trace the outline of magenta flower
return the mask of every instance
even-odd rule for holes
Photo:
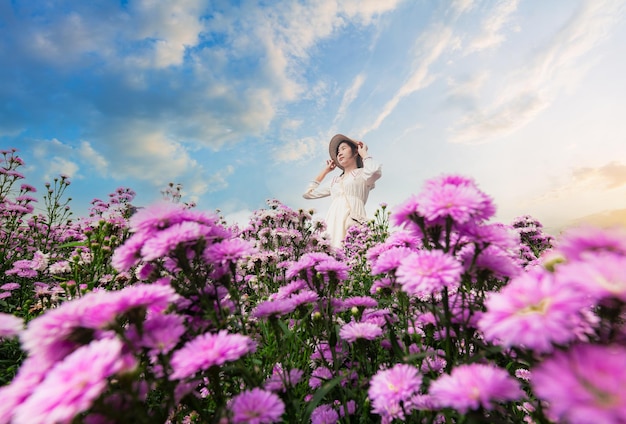
[[[621,255],[626,256],[626,231],[623,227],[619,227],[603,229],[591,227],[579,227],[566,231],[560,240],[557,251],[569,261],[574,261],[584,259],[587,254],[591,253],[610,252]]]
[[[355,296],[344,299],[344,305],[346,309],[354,307],[361,308],[374,308],[378,306],[378,302],[374,298],[367,296]]]
[[[229,263],[235,263],[239,260],[257,252],[251,242],[240,238],[232,238],[208,245],[203,254],[204,259],[211,263],[223,265]]]
[[[0,341],[4,338],[8,338],[16,336],[22,331],[24,327],[24,323],[22,319],[11,314],[3,313],[0,312]]]
[[[312,372],[311,376],[309,380],[309,386],[312,388],[317,388],[321,387],[323,383],[332,379],[333,375],[331,371],[326,367],[316,367]]]
[[[416,251],[407,247],[392,247],[380,254],[371,265],[371,271],[373,275],[386,274],[384,273],[395,272],[400,265],[403,259]]]
[[[419,214],[423,216],[427,222],[435,224],[442,224],[448,216],[458,224],[464,224],[471,220],[478,221],[484,221],[492,217],[495,213],[495,207],[491,199],[478,188],[472,179],[454,175],[444,176],[427,181],[417,200]]]
[[[281,365],[277,364],[274,368],[271,376],[266,379],[264,386],[265,389],[275,392],[283,392],[299,383],[304,373],[302,370],[296,368],[288,370],[290,372],[285,372]]]
[[[402,290],[411,295],[418,296],[429,295],[432,293],[439,293],[444,287],[455,288],[460,284],[463,267],[461,263],[453,257],[440,250],[424,251],[414,252],[403,259],[396,272],[397,279],[398,283],[402,285]]]
[[[322,404],[314,409],[311,415],[311,424],[336,424],[339,420],[339,415],[337,411],[330,405],[326,404]]]
[[[487,310],[478,321],[478,327],[483,333],[486,340],[508,347],[515,346],[523,347],[540,352],[549,352],[553,350],[553,344],[565,344],[575,339],[578,330],[583,322],[581,312],[586,305],[585,298],[570,285],[559,284],[552,274],[538,270],[526,273],[514,279],[498,293],[492,293],[485,302]]]
[[[259,303],[252,312],[252,316],[257,318],[280,317],[284,315],[288,314],[294,311],[297,305],[296,305],[295,301],[290,298],[284,299],[270,300]]]
[[[453,369],[449,375],[443,375],[431,383],[429,391],[433,401],[440,407],[447,407],[455,409],[462,413],[482,407],[489,410],[493,408],[496,402],[519,400],[524,394],[518,382],[503,369],[492,365],[474,363],[476,364],[461,365]]]
[[[151,353],[167,353],[175,347],[186,330],[183,317],[175,314],[158,314],[148,318],[143,324],[143,330],[139,345],[150,349]]]
[[[409,400],[418,393],[420,389],[422,378],[418,372],[417,368],[407,364],[396,364],[392,368],[379,371],[371,378],[368,396],[372,403],[373,412],[381,416],[389,422],[393,419],[404,420],[404,412],[401,403],[405,404],[404,410],[410,410]]]
[[[273,423],[281,421],[281,417],[285,410],[285,406],[282,400],[274,393],[257,388],[243,392],[233,398],[230,406],[232,413],[232,423],[258,424]]]
[[[35,422],[45,424],[70,423],[76,415],[88,409],[107,387],[108,379],[123,368],[121,357],[122,343],[117,339],[102,339],[91,343],[76,350],[50,370],[43,381],[26,401],[16,408],[13,421],[15,424]]]
[[[39,385],[46,375],[47,367],[43,366],[40,362],[29,356],[22,364],[19,369],[17,374],[10,383],[10,384],[0,387],[0,421],[3,424],[12,422],[12,419],[17,407],[25,401]]]
[[[381,327],[373,323],[367,322],[351,322],[342,326],[339,333],[340,338],[350,343],[353,343],[360,339],[369,340],[373,340],[381,336],[383,331]]]
[[[622,301],[626,301],[626,256],[624,255],[606,251],[597,253],[587,253],[584,259],[559,265],[556,279],[572,285],[590,295],[593,300],[598,301],[607,298],[616,298]]]
[[[255,346],[253,342],[249,337],[238,334],[229,334],[225,329],[216,334],[203,334],[188,342],[180,349],[174,352],[171,362],[173,372],[170,377],[172,379],[180,379],[192,376],[199,371],[208,369],[213,366],[219,366],[227,362],[235,361],[244,355],[255,350]]]
[[[554,416],[559,422],[578,423],[600,423],[605,424],[626,422],[626,354],[626,349],[622,346],[605,346],[584,344],[575,346],[568,351],[559,351],[532,370],[531,383],[536,395],[547,402],[550,416]]]

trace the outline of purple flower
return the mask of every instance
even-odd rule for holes
[[[464,414],[470,409],[474,410],[482,406],[487,409],[492,409],[495,402],[517,400],[524,396],[518,382],[503,369],[491,365],[474,363],[476,364],[461,365],[453,369],[449,375],[444,375],[431,383],[429,391],[433,401],[440,407],[454,408]]]
[[[210,244],[203,253],[204,259],[211,263],[218,264],[236,263],[239,260],[245,257],[256,253],[256,250],[251,242],[238,238],[233,238],[220,241],[221,242]]]
[[[291,294],[290,300],[293,301],[296,307],[307,304],[310,304],[315,302],[319,299],[319,295],[315,292],[311,290],[304,290],[300,292],[292,295]]]
[[[257,388],[243,392],[233,398],[230,406],[232,413],[232,422],[237,423],[256,424],[273,423],[281,421],[281,417],[285,410],[285,406],[282,400],[274,393]]]
[[[339,333],[340,338],[350,343],[355,343],[358,339],[373,340],[381,336],[383,331],[381,327],[373,323],[367,322],[351,322],[342,326]]]
[[[560,265],[557,270],[557,280],[562,281],[572,285],[590,295],[593,300],[598,301],[607,298],[616,298],[626,302],[626,256],[611,252],[604,251],[597,253],[587,253],[584,259]]]
[[[463,267],[460,262],[453,257],[440,250],[424,251],[414,252],[403,259],[399,267],[396,272],[398,283],[402,285],[402,290],[411,295],[418,296],[429,295],[432,293],[438,293],[445,287],[455,288],[460,282],[463,271]]]
[[[532,370],[531,383],[536,395],[547,402],[550,415],[560,422],[577,423],[593,423],[604,424],[626,422],[626,354],[626,349],[622,346],[605,346],[584,344],[575,346],[568,351],[559,351]]]
[[[290,298],[286,299],[269,300],[259,303],[252,312],[252,316],[257,318],[280,317],[284,315],[288,314],[294,311],[296,307],[295,301]]]
[[[590,227],[581,227],[569,230],[560,239],[557,251],[569,261],[573,261],[583,259],[588,253],[611,252],[621,255],[626,256],[626,231],[623,227],[619,227],[603,229]]]
[[[1,290],[12,291],[20,288],[20,284],[16,283],[12,282],[14,283],[7,283],[1,286],[0,287]]]
[[[107,387],[108,378],[115,374],[123,368],[121,357],[122,343],[117,339],[102,339],[91,343],[76,350],[50,370],[43,381],[26,401],[16,408],[13,422],[17,424],[22,423],[70,423],[76,415],[88,409],[94,400],[98,398]]]
[[[484,221],[492,217],[496,211],[492,201],[488,196],[478,189],[475,183],[472,179],[454,175],[438,177],[427,181],[423,190],[418,197],[418,211],[428,223],[442,224],[448,216],[458,224],[463,224],[471,220],[478,221]]]
[[[10,423],[17,407],[25,401],[39,385],[46,375],[47,367],[42,367],[41,363],[29,356],[22,364],[19,369],[17,374],[13,379],[10,384],[0,387],[0,419],[0,423]]]
[[[316,367],[313,371],[309,380],[309,386],[312,388],[317,388],[321,387],[324,382],[331,380],[333,376],[331,371],[326,367]]]
[[[378,302],[371,297],[367,296],[355,296],[344,299],[344,305],[346,309],[354,307],[363,308],[374,308],[378,306]]]
[[[492,293],[485,302],[487,310],[478,321],[478,328],[483,332],[485,339],[502,345],[506,347],[517,346],[535,350],[539,352],[549,352],[553,350],[553,344],[563,344],[574,340],[582,321],[581,312],[586,304],[585,298],[571,285],[559,284],[549,272],[531,271],[514,279],[498,293]]]
[[[11,314],[1,313],[0,311],[0,340],[7,338],[16,336],[22,331],[24,327],[24,323],[22,319]]]
[[[392,368],[379,371],[372,377],[368,391],[368,396],[372,403],[373,412],[390,421],[396,419],[404,420],[404,413],[401,403],[407,403],[413,396],[417,394],[421,386],[422,378],[418,372],[417,368],[407,364],[396,364]],[[410,409],[406,404],[404,410]]]
[[[271,376],[266,381],[264,385],[265,389],[275,392],[285,392],[288,388],[293,387],[300,381],[304,373],[302,370],[296,368],[290,369],[288,373],[285,373],[285,371],[279,363],[274,368]]]
[[[315,408],[311,415],[311,424],[336,424],[339,420],[339,415],[335,409],[330,405],[326,404],[322,404]]]
[[[392,247],[381,253],[371,265],[372,274],[377,275],[396,271],[396,270],[400,265],[403,259],[415,252],[415,251],[407,247]]]
[[[158,314],[148,318],[143,324],[143,329],[140,341],[141,346],[149,348],[153,354],[160,353],[167,353],[175,347],[186,330],[183,317],[175,314]]]
[[[180,349],[174,352],[171,362],[173,372],[170,377],[173,379],[180,379],[192,376],[199,371],[208,369],[213,366],[219,366],[227,362],[234,361],[246,354],[255,350],[255,346],[253,342],[249,337],[238,334],[229,334],[225,329],[216,334],[203,334],[188,342]]]

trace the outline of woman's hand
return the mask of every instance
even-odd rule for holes
[[[326,165],[324,170],[327,174],[328,173],[332,171],[336,168],[336,164],[332,159],[328,159],[327,161],[326,159]]]
[[[363,159],[368,157],[368,147],[364,142],[360,141],[358,141],[357,144],[358,149],[358,153]]]

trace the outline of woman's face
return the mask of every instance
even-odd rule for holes
[[[338,147],[337,158],[337,162],[343,167],[347,166],[352,162],[356,161],[356,156],[352,149],[351,145],[346,142],[341,142]]]

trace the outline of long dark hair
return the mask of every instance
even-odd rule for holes
[[[339,148],[341,144],[345,143],[350,146],[351,150],[353,156],[356,155],[357,159],[356,158],[357,168],[363,168],[363,161],[362,157],[358,154],[358,146],[351,142],[347,140],[342,140],[337,146],[337,148],[335,154],[335,158],[338,154]],[[343,171],[341,175],[342,175],[346,172],[344,171]]]

